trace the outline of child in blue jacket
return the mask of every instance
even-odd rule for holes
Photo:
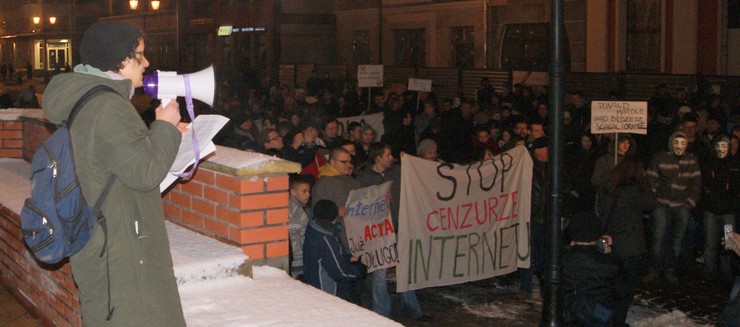
[[[304,270],[304,278],[305,282],[330,294],[349,300],[350,281],[359,277],[362,271],[362,267],[355,258],[345,251],[337,235],[338,229],[335,223],[338,217],[338,208],[331,200],[320,200],[313,207],[314,217],[309,223],[306,230],[303,250]]]

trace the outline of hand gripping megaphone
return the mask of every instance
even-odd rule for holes
[[[145,94],[156,98],[162,100],[162,106],[166,106],[169,101],[179,96],[187,96],[188,91],[192,97],[212,106],[215,92],[215,79],[213,66],[209,66],[201,71],[189,74],[185,74],[179,75],[175,72],[169,71],[156,71],[151,75],[144,76],[143,83],[143,87]]]

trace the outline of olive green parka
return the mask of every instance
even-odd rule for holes
[[[154,121],[148,129],[130,101],[132,86],[131,80],[119,80],[90,66],[77,65],[75,72],[57,75],[51,81],[43,94],[43,113],[50,122],[58,124],[67,118],[76,101],[87,91],[97,85],[103,84],[112,87],[118,94],[107,92],[97,94],[79,111],[70,128],[76,170],[83,193],[88,203],[94,203],[103,189],[109,176],[114,173],[117,177],[102,207],[108,225],[107,255],[100,256],[106,238],[101,228],[97,223],[92,238],[84,249],[70,258],[74,279],[78,287],[84,326],[184,326],[185,324],[173,269],[168,237],[166,232],[159,186],[174,161],[182,137],[177,128],[168,122]],[[105,321],[108,315],[109,296],[113,311],[110,321]]]

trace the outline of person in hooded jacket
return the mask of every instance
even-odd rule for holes
[[[350,301],[350,282],[357,279],[362,274],[362,267],[358,262],[358,258],[352,256],[345,250],[337,236],[339,232],[336,222],[339,216],[337,205],[329,200],[320,200],[313,205],[313,218],[306,229],[303,249],[304,271],[304,279],[306,283],[333,295]]]
[[[602,229],[598,220],[591,215],[580,214],[573,217],[566,229],[566,233],[570,241],[569,246],[565,247],[562,256],[562,283],[563,305],[563,319],[566,326],[612,327],[614,319],[614,300],[620,296],[621,285],[620,272],[621,266],[618,259],[611,254],[610,238],[602,234]]]
[[[703,194],[702,198],[704,218],[703,222],[704,240],[704,249],[703,253],[704,263],[704,277],[709,280],[713,280],[717,278],[720,241],[723,234],[723,226],[727,224],[737,226],[736,214],[740,206],[740,161],[729,156],[729,137],[724,134],[718,134],[713,138],[712,145],[714,156],[708,158],[702,173],[703,185]],[[729,264],[730,258],[722,255],[722,277],[728,278],[732,274]]]
[[[662,274],[672,285],[678,283],[675,268],[681,251],[682,240],[691,217],[690,210],[695,207],[701,195],[701,173],[697,158],[694,154],[687,152],[688,141],[685,132],[677,131],[670,136],[668,144],[670,151],[655,153],[646,174],[649,186],[656,197],[658,204],[653,213],[651,260],[651,268],[643,280],[647,282],[653,281]]]
[[[594,213],[595,195],[596,189],[591,185],[590,180],[593,175],[596,161],[600,156],[593,134],[585,132],[581,135],[577,148],[573,149],[568,153],[564,173],[565,194],[564,205],[564,211],[566,215],[571,216],[580,212]]]
[[[612,253],[621,260],[622,268],[620,274],[624,282],[624,288],[614,302],[614,313],[613,322],[614,326],[625,326],[627,314],[641,274],[642,268],[643,256],[647,251],[643,222],[643,213],[653,210],[657,204],[655,197],[647,187],[644,176],[645,172],[642,162],[635,155],[624,159],[609,173],[601,202],[603,215],[602,220],[604,226],[605,234],[612,237]]]
[[[130,101],[135,88],[143,86],[143,74],[149,63],[144,54],[145,46],[143,34],[139,28],[119,21],[106,20],[95,23],[84,33],[80,46],[80,64],[75,67],[73,73],[65,73],[54,76],[44,92],[43,111],[48,121],[58,124],[67,119],[74,105],[83,94],[99,85],[109,86],[114,92],[98,93],[79,111],[70,129],[76,171],[82,191],[88,203],[94,203],[111,175],[117,176],[101,209],[107,221],[107,238],[100,224],[96,224],[92,238],[82,250],[70,258],[72,273],[79,291],[83,326],[186,326],[174,273],[159,187],[174,161],[183,136],[177,126],[180,120],[179,107],[176,100],[155,109],[155,119],[148,128]],[[104,248],[106,255],[100,255]]]
[[[615,151],[613,143],[608,148],[608,153],[603,155],[597,159],[593,169],[593,174],[591,178],[591,185],[598,189],[603,187],[611,170],[615,167],[617,163],[621,162],[626,156],[630,156],[636,154],[636,143],[631,134],[618,134],[616,150],[617,154],[615,163]]]

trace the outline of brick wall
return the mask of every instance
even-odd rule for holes
[[[36,261],[28,250],[23,241],[20,230],[20,219],[17,213],[0,204],[0,277],[3,285],[33,314],[44,321],[45,325],[68,326],[81,326],[79,298],[77,296],[77,289],[72,277],[70,266],[66,260],[59,264],[52,266],[45,265]]]
[[[284,174],[268,174],[256,176],[237,176],[208,169],[207,167],[200,167],[191,181],[173,186],[163,197],[165,215],[167,219],[195,231],[215,238],[223,242],[240,247],[252,262],[287,269],[288,247],[288,231],[287,227],[288,217],[288,176]]]
[[[0,158],[21,158],[23,145],[22,134],[22,123],[18,121],[0,121]]]
[[[38,146],[52,134],[56,127],[51,123],[45,120],[34,118],[30,118],[22,117],[19,123],[22,124],[22,142],[23,140],[22,149],[22,158],[30,162]]]
[[[262,156],[233,149],[219,147],[215,156],[202,163],[191,181],[177,183],[163,195],[163,208],[167,219],[199,233],[210,236],[222,242],[239,247],[249,256],[251,264],[268,265],[287,270],[288,262],[288,173],[300,170],[299,164],[283,161],[264,160],[257,169],[241,169],[217,162],[220,153],[227,152],[233,162],[255,161],[254,156]],[[51,266],[40,264],[33,257],[23,242],[17,209],[11,209],[0,203],[0,281],[27,308],[47,325],[70,326],[81,326],[80,310],[76,286],[71,276],[71,270],[67,261]],[[0,158],[21,158],[30,161],[39,144],[53,132],[54,126],[43,119],[35,117],[20,117],[13,121],[5,120],[0,112],[0,143],[4,147],[0,151]]]

